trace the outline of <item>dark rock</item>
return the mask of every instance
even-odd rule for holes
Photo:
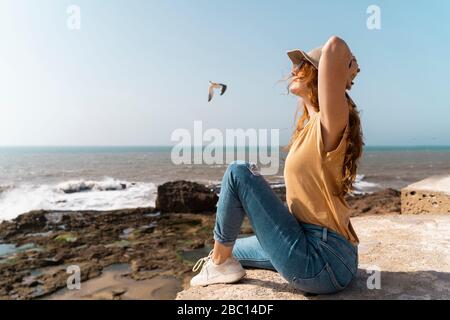
[[[400,191],[389,188],[371,193],[355,195],[346,195],[345,199],[351,210],[351,215],[354,216],[373,214],[377,214],[400,213]],[[284,202],[286,202],[286,188],[283,186],[276,186],[272,188],[276,195]]]
[[[7,239],[17,234],[23,234],[39,232],[43,231],[47,225],[47,220],[45,216],[46,211],[41,210],[39,211],[34,211],[26,214],[22,214],[12,221],[5,221],[0,224],[0,234],[3,239]]]
[[[138,229],[140,233],[153,233],[156,227],[156,223],[152,223],[152,224],[142,226]]]
[[[199,249],[204,247],[205,246],[203,241],[195,241],[189,246],[191,250],[192,249]]]
[[[61,258],[57,257],[49,257],[51,258],[47,258],[43,259],[43,261],[42,265],[45,266],[52,266],[59,265],[61,262]]]
[[[393,189],[386,189],[368,194],[357,195],[353,196],[349,195],[346,196],[346,201],[351,209],[351,215],[355,216],[375,214],[391,214],[393,213],[400,214],[400,191]]]
[[[127,289],[123,288],[117,288],[112,291],[112,293],[113,297],[117,297],[122,295],[126,293],[127,291]]]
[[[24,277],[22,281],[22,285],[26,286],[27,287],[35,287],[43,284],[43,282],[39,280],[34,276],[26,276],[28,277]]]
[[[216,205],[219,197],[210,189],[198,183],[180,180],[181,181],[168,182],[158,187],[158,194],[156,202],[156,209],[162,212],[181,213],[212,213],[216,211]]]

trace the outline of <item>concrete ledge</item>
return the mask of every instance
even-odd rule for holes
[[[311,299],[450,299],[450,215],[398,215],[370,216],[353,218],[352,221],[361,241],[359,248],[359,270],[357,278],[347,289],[340,293],[332,295],[306,296],[300,291],[293,289],[278,273],[265,270],[249,269],[246,278],[236,284],[189,288],[177,294],[177,299],[230,299],[243,300],[266,299],[296,299],[300,300]],[[380,289],[368,289],[367,283],[376,269],[380,269]]]
[[[428,178],[407,186],[401,190],[401,210],[402,214],[433,213],[437,214],[450,213],[450,176],[433,176]]]

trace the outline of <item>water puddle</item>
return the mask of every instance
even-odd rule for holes
[[[127,277],[131,272],[131,267],[127,264],[116,264],[105,268],[100,276],[81,283],[81,290],[70,290],[65,288],[43,298],[47,300],[110,300],[114,299],[151,300],[163,300],[174,299],[177,293],[182,289],[180,280],[174,277],[168,276],[156,276],[150,279],[137,281]]]
[[[159,212],[155,212],[157,213],[152,213],[144,214],[145,217],[158,217],[162,214]]]
[[[12,244],[0,244],[0,257],[7,256],[7,255],[14,254],[17,250],[16,246]]]
[[[180,252],[180,256],[185,260],[194,263],[201,258],[208,256],[209,253],[212,249],[212,247],[208,245],[205,246],[200,248],[189,250],[185,250]]]
[[[18,247],[16,245],[12,244],[0,244],[0,258],[4,258],[8,256],[10,256],[16,253],[25,251],[36,248],[36,245],[32,243],[28,243]]]

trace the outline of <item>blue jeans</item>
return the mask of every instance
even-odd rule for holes
[[[281,276],[296,288],[309,293],[318,294],[334,293],[343,290],[352,281],[356,274],[358,263],[358,248],[342,236],[324,227],[299,222],[289,211],[283,202],[278,198],[264,178],[259,173],[256,166],[250,163],[242,161],[234,161],[227,169],[223,177],[217,210],[214,232],[214,239],[226,246],[234,246],[233,255],[243,266],[269,269],[279,272]],[[246,214],[253,228],[255,235],[245,238],[238,238],[241,225]]]

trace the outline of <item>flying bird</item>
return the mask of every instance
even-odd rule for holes
[[[216,89],[220,89],[220,95],[223,95],[225,92],[227,88],[227,85],[219,83],[215,83],[209,80],[210,84],[208,91],[208,102],[211,101],[212,98],[214,94],[214,90]]]

